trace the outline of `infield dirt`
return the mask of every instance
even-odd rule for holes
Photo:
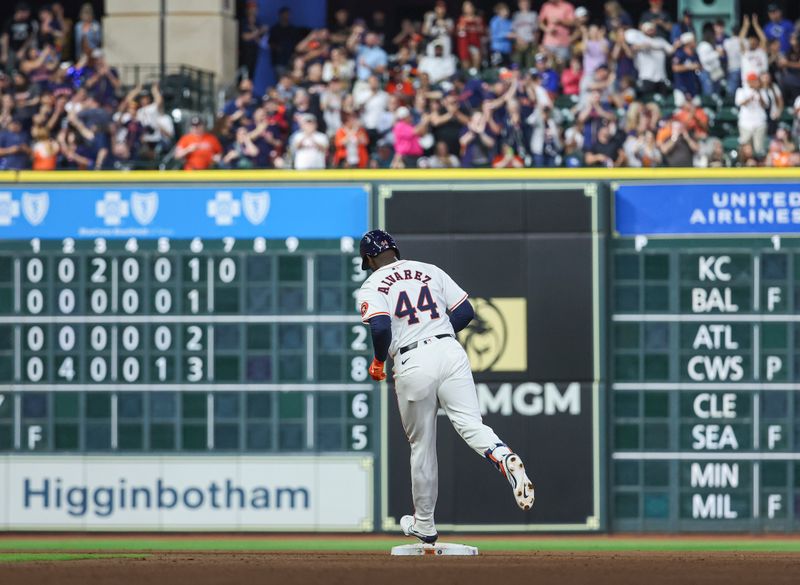
[[[212,552],[194,553],[144,553],[141,559],[113,559],[3,564],[0,568],[0,584],[5,585],[152,585],[269,584],[294,585],[342,584],[353,585],[407,585],[418,584],[499,585],[524,582],[537,585],[545,583],[603,585],[637,584],[642,585],[716,583],[722,585],[799,583],[800,579],[800,555],[780,553],[682,552],[537,552],[515,553],[489,552],[476,557],[391,557],[386,553],[365,552],[323,553],[285,553],[273,552],[251,553]]]

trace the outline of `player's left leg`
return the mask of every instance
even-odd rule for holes
[[[450,371],[444,377],[438,391],[439,402],[456,430],[469,446],[479,454],[487,459],[506,477],[513,489],[515,498],[520,508],[527,510],[532,506],[534,498],[533,486],[525,471],[521,458],[508,447],[482,419],[475,386],[467,356],[460,344],[454,340],[442,351],[442,358],[449,363]]]
[[[438,495],[438,465],[436,445],[436,420],[437,408],[436,388],[438,381],[427,373],[432,370],[419,363],[425,361],[425,356],[421,354],[405,367],[395,365],[395,380],[397,400],[403,426],[409,442],[411,451],[410,465],[414,514],[408,526],[404,525],[410,519],[405,517],[400,522],[406,535],[415,535],[424,542],[435,542],[437,535],[434,519],[434,512]]]

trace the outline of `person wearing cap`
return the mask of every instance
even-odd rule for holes
[[[634,59],[638,75],[639,88],[642,93],[649,94],[666,92],[669,88],[666,67],[666,57],[673,54],[674,50],[673,45],[657,35],[657,28],[655,23],[651,21],[644,21],[641,26],[641,33],[631,37],[634,43],[631,47],[635,55]]]
[[[767,71],[769,66],[769,60],[767,52],[768,41],[764,32],[760,26],[758,16],[754,14],[751,16],[745,15],[743,18],[743,23],[739,34],[739,38],[742,45],[742,64],[741,69],[742,81],[742,85],[746,87],[748,75],[754,72],[757,76]]]
[[[694,34],[695,30],[693,20],[693,14],[689,9],[685,9],[682,14],[682,18],[673,25],[671,33],[670,40],[673,44],[678,43],[681,35],[687,32],[691,32]]]
[[[356,75],[359,81],[366,81],[370,76],[375,74],[382,75],[386,69],[388,62],[388,56],[386,52],[379,44],[380,39],[375,33],[367,32],[361,25],[354,25],[352,34],[348,40],[346,45],[349,51],[356,55]]]
[[[668,41],[672,30],[672,20],[668,12],[663,9],[663,0],[649,0],[649,9],[642,13],[639,23],[641,25],[646,22],[652,22],[656,28],[656,35]]]
[[[184,170],[208,170],[212,164],[220,161],[223,150],[221,145],[216,137],[206,131],[205,121],[199,116],[191,116],[190,121],[190,131],[182,136],[175,147],[175,160],[184,161]]]
[[[781,53],[786,54],[790,49],[790,39],[794,31],[794,26],[792,22],[784,18],[782,9],[778,4],[773,2],[768,5],[768,13],[769,21],[764,27],[764,33],[769,41],[776,40],[780,42]]]
[[[756,72],[752,71],[747,74],[745,86],[737,89],[735,96],[735,103],[739,110],[738,117],[739,143],[743,145],[750,143],[757,155],[763,154],[765,148],[768,122],[767,115],[767,104],[762,93],[759,76]]]
[[[117,101],[117,93],[122,86],[118,71],[107,63],[102,49],[96,49],[92,52],[91,66],[90,64],[86,86],[87,90],[94,94],[103,105],[116,105]]]
[[[679,45],[672,58],[672,62],[673,80],[674,88],[688,97],[692,98],[700,95],[700,82],[699,75],[701,68],[700,61],[696,51],[696,43],[694,34],[690,32],[685,32],[679,38]]]
[[[575,19],[575,8],[571,3],[565,0],[548,0],[541,6],[539,17],[539,25],[544,34],[542,42],[545,49],[554,54],[561,63],[567,63],[571,52],[570,45],[570,35]]]

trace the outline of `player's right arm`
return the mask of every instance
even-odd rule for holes
[[[381,381],[385,379],[384,365],[387,358],[392,339],[391,322],[388,301],[384,295],[366,286],[362,286],[357,297],[362,322],[369,325],[372,339],[375,357],[368,369],[370,376],[377,381]]]

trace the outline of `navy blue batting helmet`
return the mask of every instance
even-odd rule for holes
[[[366,233],[362,238],[360,242],[360,255],[362,259],[362,270],[368,270],[367,257],[376,257],[381,253],[390,250],[394,250],[398,259],[400,258],[400,253],[394,238],[388,233],[382,230],[373,230]]]

